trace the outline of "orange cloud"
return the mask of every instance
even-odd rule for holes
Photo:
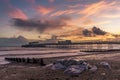
[[[82,26],[93,26],[97,25],[98,26],[99,25],[111,23],[111,21],[97,21],[99,22],[89,21],[90,20],[83,22]]]
[[[88,19],[84,21],[83,24],[85,25],[94,24],[94,21],[90,20],[92,19]]]
[[[54,9],[53,8],[49,8],[42,6],[37,6],[36,9],[38,12],[44,15],[45,15],[53,11]]]
[[[109,18],[120,18],[120,14],[106,14],[102,15],[102,17]]]
[[[112,8],[112,6],[117,2],[114,2],[108,3],[104,1],[100,1],[100,2],[92,4],[93,5],[90,5],[78,13],[80,14],[84,14],[86,16],[84,17],[89,17],[89,16],[98,14],[105,10],[107,11],[108,10],[111,8]]]
[[[109,2],[102,0],[102,1],[88,5],[82,5],[78,4],[74,5],[69,5],[68,8],[70,8],[70,9],[64,10],[60,10],[55,12],[50,15],[51,16],[57,16],[71,14],[75,14],[82,15],[81,19],[83,20],[91,16],[100,16],[101,14],[101,13],[116,9],[115,5],[116,5],[117,2],[116,1],[110,2]],[[81,8],[77,8],[80,7],[81,6],[85,6],[84,7],[81,11]],[[71,9],[71,8],[73,8],[73,9]],[[76,8],[75,10],[74,8]]]
[[[101,17],[101,15],[105,14],[105,13],[115,9],[113,9],[113,6],[115,6],[116,2],[110,2],[110,3],[103,1],[99,1],[101,2],[94,3],[90,5],[87,5],[87,8],[85,5],[85,8],[81,10],[78,11],[78,13],[77,12],[74,14],[77,14],[81,15],[79,17],[72,21],[72,24],[79,26],[89,26],[100,25],[110,23],[110,21],[109,20],[101,21],[93,22],[95,21],[87,20],[95,17]]]
[[[104,1],[102,0],[102,1],[88,5],[85,5],[83,9],[82,10],[80,9],[76,9],[62,10],[52,13],[51,16],[58,16],[63,15],[74,14],[72,15],[76,14],[80,15],[79,17],[74,20],[68,21],[68,24],[72,25],[83,26],[91,26],[105,24],[110,23],[110,21],[106,20],[107,21],[102,21],[94,22],[90,20],[87,19],[91,17],[92,16],[96,16],[94,17],[99,16],[101,16],[103,12],[104,13],[108,11],[113,10],[114,10],[113,7],[113,5],[115,9],[115,6],[116,2],[115,1],[111,2]],[[74,6],[69,6],[75,8],[81,5],[72,5]]]
[[[17,8],[14,9],[14,10],[8,13],[9,16],[13,18],[14,18],[27,19],[29,18],[24,14],[24,12],[23,11]]]

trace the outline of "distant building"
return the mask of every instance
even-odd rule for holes
[[[43,42],[46,43],[57,43],[59,39],[57,39],[57,36],[53,35],[52,35],[51,39],[47,39]]]
[[[58,44],[71,44],[72,43],[71,40],[67,40],[63,41],[58,41]]]
[[[39,42],[29,42],[29,45],[34,45],[39,44]]]

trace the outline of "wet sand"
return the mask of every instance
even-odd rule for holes
[[[43,68],[42,66],[35,64],[28,64],[18,63],[20,64],[16,63],[12,63],[4,65],[1,65],[0,68],[0,80],[120,80],[120,52],[107,52],[98,54],[94,53],[93,55],[75,56],[71,58],[73,58],[81,60],[84,60],[89,63],[93,65],[97,65],[102,61],[106,61],[107,62],[111,65],[112,69],[111,71],[102,67],[100,67],[98,66],[98,70],[95,72],[94,73],[89,71],[86,71],[82,73],[77,77],[72,77],[68,76],[62,72],[64,71],[62,70],[54,70]],[[67,58],[69,57],[62,57],[60,58],[55,58],[45,59],[45,63],[48,64],[56,60],[56,59]]]

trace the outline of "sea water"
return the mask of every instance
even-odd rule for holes
[[[29,57],[34,58],[32,57],[37,58],[52,57],[62,56],[66,56],[69,55],[67,56],[72,55],[70,56],[74,55],[72,56],[77,55],[77,52],[79,52],[79,49],[64,49],[50,48],[29,48],[15,47],[1,47],[0,50],[0,64],[5,64],[10,62],[5,61],[4,58],[7,57]]]
[[[16,47],[0,47],[0,64],[6,64],[10,62],[5,61],[4,58],[7,57],[23,57],[27,58],[25,57],[38,58],[56,57],[67,56],[84,55],[82,54],[93,54],[91,53],[84,53],[79,51],[82,49],[99,49],[97,48],[104,49],[108,49],[108,47],[109,49],[108,45],[105,45],[105,44],[100,47],[96,45],[92,45],[91,47],[91,45],[87,45],[87,48],[85,44],[84,46],[82,45],[78,48],[71,48],[73,49],[64,48],[58,49],[60,48],[30,48]],[[111,48],[114,49],[120,49],[120,45],[118,44],[113,44],[112,47],[109,48]]]

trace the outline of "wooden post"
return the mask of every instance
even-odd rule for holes
[[[19,62],[18,58],[16,58],[16,62]]]
[[[33,64],[37,63],[37,60],[34,58],[32,58],[32,62]]]
[[[20,61],[24,63],[25,62],[25,58],[21,58],[23,59]]]
[[[28,57],[26,60],[26,63],[30,63],[30,59]]]
[[[45,65],[42,57],[40,60],[40,65],[43,66]]]

